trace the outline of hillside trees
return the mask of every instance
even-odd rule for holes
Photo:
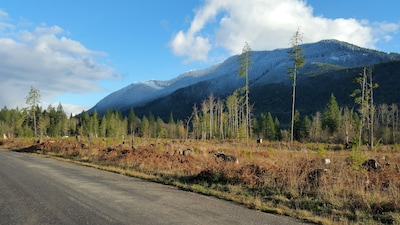
[[[192,114],[185,121],[175,120],[171,111],[168,122],[164,122],[160,117],[156,117],[151,113],[141,119],[135,115],[133,108],[126,117],[118,110],[108,110],[102,117],[95,111],[90,113],[84,112],[75,117],[67,117],[61,104],[56,107],[50,106],[44,110],[38,105],[35,110],[37,121],[37,129],[44,135],[51,137],[81,135],[92,140],[90,137],[99,137],[125,140],[128,136],[134,133],[136,137],[149,138],[180,138],[185,140],[190,138],[206,140],[212,138],[223,140],[227,139],[246,140],[246,111],[245,96],[239,94],[241,90],[237,90],[223,99],[210,95],[200,103],[201,109],[194,105]],[[384,144],[397,144],[399,133],[399,112],[397,104],[382,104],[375,107],[369,97],[359,101],[369,102],[369,108],[361,108],[357,111],[346,107],[340,108],[334,95],[332,94],[322,112],[317,112],[313,115],[301,115],[296,109],[294,127],[294,140],[304,142],[324,142],[348,144],[357,143],[361,126],[363,135],[361,140],[370,140],[372,134]],[[28,109],[8,109],[4,107],[0,112],[0,133],[8,137],[34,137],[33,119],[27,115],[34,113]],[[269,141],[283,140],[290,142],[289,132],[281,129],[278,118],[267,112],[251,120],[252,127],[249,131],[249,137],[262,138]],[[361,78],[361,84],[369,84],[365,88],[364,95],[368,95],[371,87],[377,87],[369,79],[367,83]],[[362,96],[362,89],[360,89],[356,97]],[[361,114],[367,110],[369,114]]]
[[[311,127],[311,121],[307,115],[303,118],[303,119],[301,123],[301,138],[303,141],[307,141],[308,142],[310,137]]]
[[[202,100],[200,113],[195,106],[193,108],[194,110],[192,114],[194,116],[193,125],[193,130],[200,129],[201,133],[201,139],[209,139],[214,138],[225,139],[225,128],[226,124],[225,121],[227,121],[226,116],[224,101],[220,99],[216,99],[213,94],[210,94],[207,100]]]
[[[47,116],[42,116],[42,121],[40,127],[40,129],[46,132],[46,135],[51,136],[63,136],[67,135],[68,131],[68,128],[67,117],[65,113],[61,104],[61,102],[56,109],[51,105],[48,106],[47,112]]]
[[[360,116],[350,108],[340,108],[335,97],[332,93],[323,111],[310,116],[308,115],[301,116],[298,110],[296,110],[294,119],[294,140],[305,142],[309,141],[314,142],[324,142],[348,144],[357,140],[357,131],[360,126],[361,122]],[[191,129],[193,134],[192,137],[199,139],[205,139],[210,138],[210,132],[221,139],[245,139],[245,133],[243,128],[246,120],[244,99],[236,91],[231,95],[227,96],[226,99],[217,99],[213,105],[221,105],[218,107],[213,107],[213,112],[210,112],[209,101],[215,97],[208,98],[203,101],[201,111],[194,106],[192,125]],[[378,131],[380,138],[383,130],[386,132],[386,137],[381,140],[384,144],[395,143],[395,137],[399,134],[398,127],[398,114],[397,105],[394,104],[390,107],[384,105],[379,107],[378,113],[372,115],[374,118],[368,120],[374,121],[374,131]],[[283,140],[278,118],[273,119],[272,115],[269,113],[261,113],[260,117],[253,120],[253,128],[250,130],[250,134],[270,141]],[[215,119],[210,120],[210,114],[215,115]],[[287,136],[287,140],[290,141],[290,136]]]
[[[240,106],[242,102],[242,97],[241,99],[238,95],[238,91],[235,91],[233,94],[228,96],[226,100],[226,105],[228,121],[228,129],[226,133],[227,137],[233,137],[237,138],[239,133],[239,126],[241,123],[239,111],[240,113]]]
[[[3,134],[8,137],[23,136],[28,133],[29,133],[29,128],[25,125],[26,123],[27,110],[23,109],[22,110],[17,108],[8,110],[6,106],[0,112],[0,132]]]
[[[191,124],[191,129],[186,129],[192,131],[192,137],[198,139],[207,139],[211,138],[244,140],[248,141],[246,137],[246,110],[245,97],[239,95],[239,91],[238,89],[224,99],[215,98],[212,94],[206,99],[201,102],[201,109],[198,109],[196,105],[193,106],[193,111],[190,118]],[[279,125],[279,121],[276,117],[274,120],[270,112],[266,114],[268,115],[262,114],[260,120],[254,119],[252,121],[253,126],[249,133],[250,138],[254,132],[258,137],[273,141],[281,139],[281,133]]]
[[[277,140],[277,134],[276,125],[274,120],[270,112],[268,112],[266,116],[264,113],[261,113],[259,120],[256,124],[258,125],[258,129],[255,132],[259,134],[259,137],[272,141]]]
[[[291,41],[292,48],[288,51],[289,56],[287,57],[293,61],[293,65],[287,67],[289,76],[289,78],[293,79],[292,92],[292,99],[291,120],[291,126],[290,141],[292,144],[294,139],[295,119],[295,110],[296,88],[296,82],[298,71],[299,69],[305,65],[304,54],[303,50],[300,45],[301,45],[302,41],[302,34],[300,33],[300,29],[298,29],[292,37],[290,43]]]
[[[244,125],[245,118],[244,101],[239,101],[238,95],[233,94],[224,99],[215,98],[213,112],[207,111],[210,107],[200,110],[194,107],[191,119],[184,122],[171,120],[166,123],[160,118],[155,119],[151,114],[141,119],[131,113],[131,120],[128,116],[124,116],[118,111],[110,110],[101,117],[95,112],[90,113],[84,112],[76,117],[66,117],[61,105],[56,108],[49,106],[45,111],[39,107],[37,111],[38,124],[38,130],[43,131],[43,135],[54,137],[80,135],[87,138],[96,136],[104,138],[125,139],[132,130],[130,121],[134,121],[135,136],[145,138],[179,138],[183,139],[192,138],[197,139],[210,138],[210,126],[213,138],[245,140]],[[296,141],[307,142],[355,143],[358,138],[358,133],[361,122],[361,118],[357,112],[349,108],[337,109],[333,96],[332,95],[323,112],[317,112],[311,116],[302,116],[296,111],[294,131]],[[374,117],[374,131],[376,138],[381,139],[382,144],[397,144],[399,132],[399,113],[397,104],[383,104],[378,106]],[[31,120],[27,119],[28,110],[22,109],[8,109],[4,107],[0,112],[0,133],[10,137],[34,137],[34,129],[31,125]],[[270,112],[253,119],[253,126],[249,133],[269,141],[283,140],[290,141],[288,132],[281,133],[278,117],[273,118]],[[336,119],[333,133],[328,121],[330,117],[327,112],[333,112],[334,118],[339,117],[338,124]],[[207,98],[202,105],[209,106],[209,100],[214,98]],[[209,120],[212,113],[213,118]]]
[[[226,100],[216,99],[212,93],[209,97],[201,102],[201,107],[199,110],[196,105],[193,105],[193,110],[190,121],[191,121],[191,129],[186,128],[188,131],[192,129],[192,138],[207,140],[205,139],[217,138],[221,139],[230,138],[241,138],[245,137],[240,130],[244,130],[245,117],[244,108],[245,108],[243,98],[239,96],[236,90],[232,95],[228,96]]]

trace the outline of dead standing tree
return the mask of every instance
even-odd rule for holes
[[[360,84],[360,89],[357,89],[350,95],[355,98],[355,102],[360,105],[359,111],[360,115],[360,122],[358,138],[358,143],[357,147],[359,148],[362,143],[364,127],[366,126],[366,130],[368,131],[368,141],[370,150],[372,150],[374,145],[374,134],[373,132],[374,128],[373,126],[375,113],[375,109],[373,97],[373,89],[377,88],[379,84],[373,83],[373,71],[372,67],[364,67],[363,72],[353,81]]]

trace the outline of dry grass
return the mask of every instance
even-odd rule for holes
[[[71,139],[49,139],[42,143],[18,139],[1,141],[2,147],[24,152],[32,152],[59,157],[106,170],[178,186],[184,189],[218,197],[241,203],[258,210],[286,215],[312,222],[323,224],[400,224],[400,175],[398,165],[400,165],[400,149],[396,146],[382,146],[374,151],[340,150],[342,146],[332,146],[321,144],[296,144],[290,148],[284,143],[273,142],[260,145],[254,144],[249,146],[235,141],[192,141],[145,139],[136,139],[134,151],[129,144],[116,141],[97,139],[91,143],[87,140],[78,141]],[[240,164],[216,162],[212,153],[220,151],[236,156],[239,160]],[[383,165],[381,169],[369,171],[360,165],[364,159],[375,158]],[[191,150],[190,155],[182,155],[178,152],[187,149]],[[331,164],[324,164],[321,158],[330,158]]]

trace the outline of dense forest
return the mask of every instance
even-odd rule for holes
[[[66,115],[61,104],[56,107],[50,105],[47,109],[36,106],[32,108],[13,109],[3,108],[0,112],[0,133],[8,137],[35,137],[34,120],[37,124],[37,136],[59,137],[76,135],[124,139],[132,136],[147,138],[176,138],[185,139],[189,138],[200,139],[245,139],[245,129],[244,125],[245,115],[244,101],[236,92],[225,99],[215,98],[212,94],[198,107],[194,104],[191,116],[184,120],[175,120],[171,112],[169,121],[163,121],[160,117],[156,117],[150,114],[141,118],[135,115],[133,108],[127,116],[123,116],[120,111],[110,109],[101,118],[97,112],[90,113],[84,112],[75,117]],[[375,143],[396,144],[399,139],[399,112],[398,105],[394,104],[389,105],[383,104],[376,106],[373,114],[373,124],[361,125],[362,117],[360,111],[347,108],[341,108],[337,103],[335,96],[331,95],[327,102],[324,110],[316,113],[312,116],[303,116],[296,110],[294,135],[295,140],[303,142],[318,142],[349,143],[358,141],[358,134],[362,125],[362,140],[368,143],[370,130],[372,126]],[[282,129],[278,119],[269,113],[262,113],[260,117],[251,119],[251,128],[250,137],[254,139],[275,140],[287,141],[289,137],[288,130]]]

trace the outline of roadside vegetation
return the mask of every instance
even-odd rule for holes
[[[213,196],[243,204],[252,209],[284,215],[320,224],[400,224],[400,174],[398,165],[400,164],[400,146],[378,146],[373,152],[364,147],[358,150],[345,150],[343,145],[329,144],[301,143],[295,142],[291,151],[284,142],[275,142],[251,143],[247,145],[245,141],[227,140],[223,141],[211,140],[204,141],[198,140],[185,141],[168,139],[136,138],[133,147],[122,140],[97,138],[96,139],[69,137],[71,138],[47,138],[38,144],[34,139],[9,139],[1,141],[1,148],[7,148],[15,151],[41,154],[47,157],[54,157],[101,169],[176,186],[186,190]],[[236,156],[239,163],[217,160],[214,155],[219,152]],[[376,160],[376,165],[366,163],[369,159]]]

